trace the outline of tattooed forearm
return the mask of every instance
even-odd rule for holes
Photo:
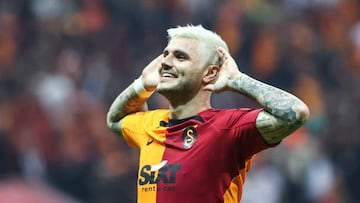
[[[139,111],[146,111],[147,107],[146,102],[147,98],[142,98],[138,96],[134,89],[134,84],[132,84],[123,91],[114,101],[111,106],[107,115],[107,124],[109,128],[115,132],[119,132],[120,131],[120,127],[118,123],[122,118],[128,114]]]
[[[260,105],[262,105],[265,111],[260,113],[257,119],[257,127],[265,139],[270,143],[274,143],[279,141],[297,129],[305,122],[309,115],[309,111],[306,105],[299,99],[295,96],[285,91],[261,82],[250,77],[244,74],[241,74],[233,80],[231,84],[232,89],[257,100]]]
[[[255,99],[269,112],[273,115],[286,121],[291,122],[297,122],[301,120],[305,120],[305,115],[303,115],[304,112],[300,111],[299,106],[303,106],[304,104],[302,101],[293,95],[284,91],[280,89],[266,84],[252,78],[244,74],[236,78],[232,83],[232,88]]]

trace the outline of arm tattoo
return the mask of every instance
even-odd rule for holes
[[[117,133],[121,133],[120,126],[120,122],[122,118],[131,113],[141,111],[145,111],[147,110],[147,106],[146,102],[147,98],[142,98],[138,96],[134,89],[134,85],[132,84],[124,90],[114,101],[111,106],[107,115],[107,123],[108,127],[114,132]]]
[[[299,99],[295,96],[285,91],[261,82],[250,77],[244,74],[241,74],[234,79],[230,85],[232,89],[255,99],[265,109],[259,115],[256,121],[257,128],[267,143],[274,143],[278,142],[300,127],[305,122],[309,115],[307,106]]]

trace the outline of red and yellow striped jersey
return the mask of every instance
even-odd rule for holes
[[[236,203],[240,201],[246,171],[250,168],[253,155],[269,147],[263,140],[256,128],[255,121],[257,116],[261,109],[230,109],[224,110],[208,109],[191,118],[180,120],[169,120],[169,110],[156,110],[131,114],[123,118],[121,129],[127,144],[140,148],[140,155],[137,187],[139,203],[178,203],[196,203],[203,202],[210,203],[215,202]]]

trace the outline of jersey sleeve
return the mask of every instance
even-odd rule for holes
[[[124,117],[121,123],[121,126],[122,134],[125,140],[129,146],[135,147],[139,147],[141,142],[142,144],[146,138],[147,139],[146,135],[145,134],[145,126],[143,125],[146,121],[146,117],[144,112],[138,112],[136,113],[130,114]]]
[[[140,148],[140,146],[148,141],[151,136],[151,139],[161,140],[161,137],[164,133],[164,129],[158,127],[161,120],[167,121],[168,115],[168,110],[164,110],[160,109],[161,110],[157,110],[142,112],[138,112],[128,115],[124,117],[121,123],[121,128],[122,134],[125,140],[129,146],[136,147]]]
[[[238,155],[241,160],[247,160],[251,159],[253,155],[263,150],[276,146],[278,144],[267,144],[261,135],[256,126],[256,119],[258,115],[263,109],[247,109],[239,112],[235,112],[231,119],[230,119],[235,128],[236,143],[238,146]]]

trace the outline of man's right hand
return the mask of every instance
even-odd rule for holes
[[[141,77],[140,77],[143,83],[144,88],[148,91],[152,91],[155,90],[159,82],[160,76],[159,71],[161,67],[161,60],[163,56],[162,54],[161,54],[152,61],[143,69]]]
[[[214,84],[209,84],[204,87],[205,90],[214,91],[212,92],[220,93],[220,92],[233,89],[232,85],[231,84],[233,80],[237,77],[242,74],[239,70],[237,65],[235,61],[231,55],[224,49],[224,48],[220,47],[217,50],[218,54],[222,61],[222,63],[219,76]]]

